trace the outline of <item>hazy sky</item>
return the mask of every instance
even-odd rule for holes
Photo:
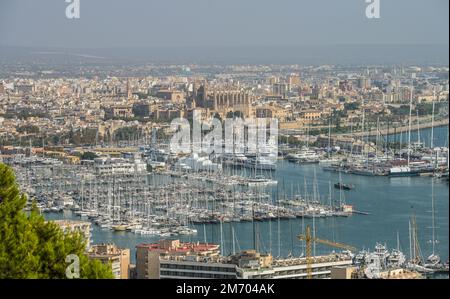
[[[381,0],[381,19],[367,19],[365,15],[366,0],[151,0],[80,0],[81,8],[81,18],[77,20],[68,20],[65,15],[66,4],[64,0],[0,0],[0,44],[12,46],[54,47],[77,48],[197,46],[292,46],[346,44],[448,44],[449,28],[449,0]]]

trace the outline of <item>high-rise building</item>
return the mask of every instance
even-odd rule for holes
[[[178,240],[162,240],[158,243],[148,244],[141,244],[136,246],[136,274],[138,279],[148,278],[153,279],[165,278],[166,276],[170,276],[168,272],[172,272],[172,276],[182,276],[182,273],[176,273],[181,271],[162,270],[165,269],[176,269],[176,261],[184,260],[187,259],[192,262],[202,258],[206,259],[220,256],[219,245],[200,243],[183,243]]]

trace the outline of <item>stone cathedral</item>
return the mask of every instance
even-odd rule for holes
[[[188,100],[189,104],[188,105],[192,108],[203,108],[207,109],[212,113],[218,113],[223,120],[229,112],[233,112],[240,111],[245,118],[252,116],[252,111],[251,107],[252,101],[252,96],[244,90],[240,89],[229,89],[225,90],[216,88],[209,90],[205,85],[201,85],[198,89],[194,84],[192,93]]]

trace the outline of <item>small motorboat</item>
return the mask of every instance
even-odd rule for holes
[[[340,183],[335,183],[334,186],[335,188],[345,190],[350,190],[354,189],[354,185],[350,184]]]

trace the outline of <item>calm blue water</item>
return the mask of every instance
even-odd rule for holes
[[[346,218],[327,218],[315,219],[316,235],[318,237],[348,244],[360,249],[367,248],[373,249],[376,242],[386,243],[390,247],[395,247],[397,243],[397,231],[400,237],[401,250],[409,254],[408,221],[415,212],[417,222],[419,239],[425,259],[431,252],[431,244],[427,241],[431,240],[431,178],[425,177],[398,178],[357,176],[348,174],[342,174],[342,182],[355,184],[355,190],[345,192],[345,202],[354,205],[355,210],[369,212],[371,215],[356,215]],[[231,252],[233,247],[232,237],[232,227],[235,232],[235,250],[254,248],[254,235],[259,235],[259,248],[263,251],[271,252],[275,256],[300,255],[304,253],[304,244],[295,238],[306,224],[313,225],[312,219],[294,219],[290,220],[276,220],[265,222],[226,223],[222,225],[222,241],[224,254]],[[319,165],[299,165],[281,161],[274,176],[278,181],[278,196],[290,195],[291,193],[304,194],[304,180],[307,180],[307,192],[311,195],[315,176],[320,197],[323,202],[328,202],[329,185],[339,181],[339,174],[332,172],[324,172]],[[448,260],[449,245],[449,186],[447,182],[439,179],[434,179],[434,186],[437,234],[439,242],[436,247],[443,260]],[[140,243],[158,242],[159,237],[141,236],[126,232],[112,232],[93,225],[93,243],[113,242],[122,247],[131,248],[134,261],[134,247]],[[186,241],[206,241],[212,243],[221,243],[221,228],[219,224],[196,225],[198,232],[196,236],[180,237]],[[446,145],[448,126],[435,129],[435,145]],[[74,217],[70,214],[46,214],[47,219],[68,218]],[[316,245],[316,254],[329,253],[333,248]],[[338,200],[338,191],[332,188],[332,197]],[[429,129],[425,129],[421,135],[426,136]]]
[[[448,132],[449,126],[441,126],[433,129],[433,143],[435,147],[448,146]],[[418,135],[417,129],[412,125],[411,136],[411,142],[418,141],[420,136],[420,141],[424,142],[426,147],[430,147],[432,130],[431,128],[424,129],[420,130],[420,132]],[[402,141],[402,143],[408,143],[408,132],[404,132],[401,134],[393,134],[388,137],[389,142],[398,142]]]

